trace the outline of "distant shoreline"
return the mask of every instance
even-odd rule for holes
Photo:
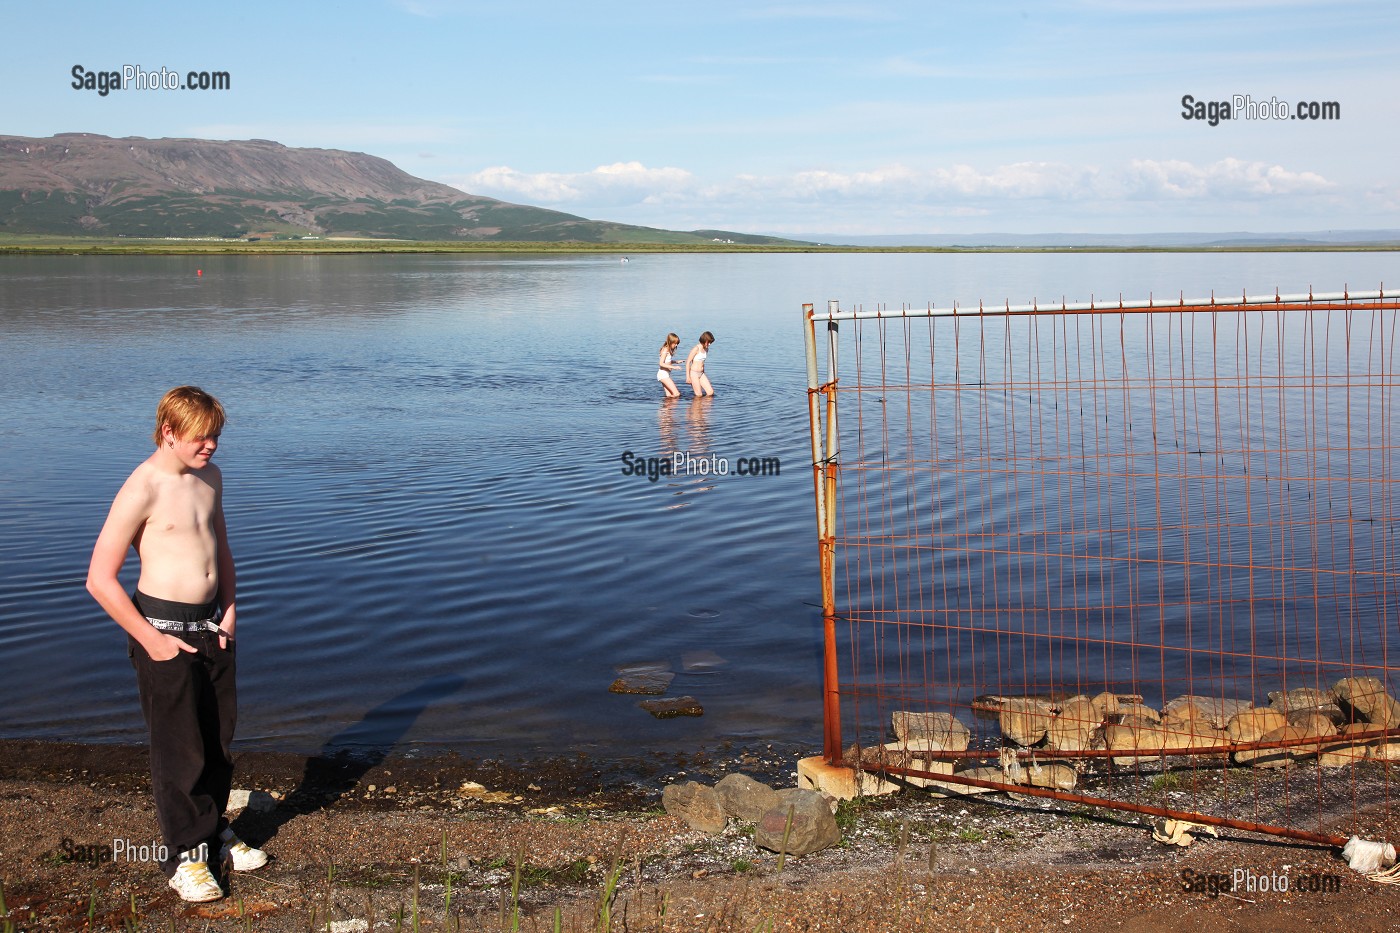
[[[1400,243],[1360,244],[1129,246],[867,246],[831,245],[608,243],[566,242],[553,243],[372,240],[368,239],[345,240],[207,241],[163,239],[135,240],[108,238],[29,237],[0,235],[0,255],[311,255],[544,253],[548,254],[739,253],[894,253],[1013,254],[1252,253],[1335,253],[1400,252]]]

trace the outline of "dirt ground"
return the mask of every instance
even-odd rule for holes
[[[0,929],[26,930],[424,930],[657,931],[936,930],[977,931],[1386,930],[1400,928],[1400,887],[1377,884],[1350,870],[1334,850],[1228,830],[1185,849],[1153,844],[1144,817],[1004,795],[939,798],[912,790],[842,805],[837,815],[845,836],[839,847],[787,860],[753,846],[752,826],[734,822],[719,837],[698,833],[660,810],[660,790],[669,781],[713,782],[737,770],[777,786],[791,786],[798,749],[727,749],[694,758],[615,763],[602,768],[583,758],[512,764],[439,755],[324,759],[274,754],[240,755],[235,787],[261,792],[234,819],[238,833],[274,856],[267,868],[228,878],[229,897],[210,905],[183,904],[144,855],[157,842],[143,748],[0,741]],[[1387,765],[1369,762],[1339,776],[1300,766],[1285,775],[1214,771],[1115,777],[1117,791],[1173,806],[1202,801],[1202,809],[1267,821],[1295,801],[1324,812],[1307,828],[1347,834],[1359,804],[1368,838],[1400,839],[1400,812],[1391,812]],[[1337,792],[1313,793],[1326,779]]]

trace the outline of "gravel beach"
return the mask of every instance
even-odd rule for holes
[[[732,821],[720,835],[700,834],[660,808],[661,789],[671,781],[711,783],[737,770],[777,786],[791,786],[798,748],[722,749],[688,758],[611,763],[604,767],[579,757],[527,763],[473,761],[446,754],[325,758],[259,753],[241,754],[234,786],[254,792],[234,821],[240,835],[270,852],[273,862],[255,874],[233,874],[226,899],[207,905],[183,904],[143,855],[157,841],[143,748],[8,741],[0,744],[0,876],[8,918],[17,930],[555,930],[701,931],[1084,930],[1391,930],[1400,924],[1400,888],[1369,881],[1349,869],[1335,851],[1227,830],[1184,849],[1155,844],[1144,821],[1134,815],[999,795],[944,799],[913,791],[843,804],[838,812],[843,841],[829,850],[784,860],[753,845],[753,825]],[[1364,806],[1364,822],[1375,838],[1400,839],[1400,819],[1385,793]],[[1216,795],[1207,776],[1178,781],[1142,779],[1143,794]],[[1353,800],[1390,783],[1388,767],[1378,763],[1355,769]],[[1229,804],[1256,810],[1273,792],[1238,779]],[[1326,831],[1341,831],[1351,806]],[[1302,766],[1284,780],[1308,781]]]

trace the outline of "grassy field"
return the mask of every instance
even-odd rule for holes
[[[1251,246],[1119,247],[1096,246],[1010,247],[829,246],[800,244],[753,244],[721,243],[707,244],[555,242],[426,241],[362,239],[271,240],[91,238],[0,234],[0,254],[163,255],[268,255],[405,253],[416,254],[443,253],[742,253],[762,252],[799,253],[1181,253],[1319,252],[1398,252],[1400,244]]]

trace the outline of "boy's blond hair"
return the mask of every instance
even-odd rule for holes
[[[200,388],[186,385],[174,388],[168,391],[158,403],[153,438],[158,447],[162,441],[163,427],[168,423],[177,438],[183,440],[198,436],[206,437],[220,433],[226,421],[225,411],[217,399]]]

